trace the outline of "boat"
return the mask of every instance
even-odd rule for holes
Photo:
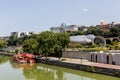
[[[26,53],[28,54],[15,54],[13,57],[13,61],[21,64],[32,63],[36,63],[35,59],[35,55],[30,54]]]

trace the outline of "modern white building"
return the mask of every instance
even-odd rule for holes
[[[65,31],[70,32],[74,31],[78,31],[78,26],[76,25],[70,25],[65,27]]]
[[[22,37],[24,37],[26,35],[36,34],[33,32],[11,32],[11,36]]]
[[[64,27],[60,26],[62,27],[51,27],[50,30],[55,33],[65,32],[63,31],[65,31]]]

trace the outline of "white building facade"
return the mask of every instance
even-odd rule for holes
[[[26,35],[36,34],[33,32],[11,32],[11,36],[15,36],[19,38],[20,37],[24,37]]]
[[[120,65],[120,53],[116,52],[118,53],[114,53],[108,52],[109,53],[105,52],[107,53],[103,52],[94,52],[90,53],[90,59],[89,60],[93,62],[97,62],[106,64],[119,65]]]

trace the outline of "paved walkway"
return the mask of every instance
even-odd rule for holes
[[[79,64],[80,64],[93,66],[100,67],[109,68],[116,69],[120,69],[120,66],[108,64],[98,63],[94,62],[90,62],[86,60],[74,59],[67,58],[67,59],[62,62],[74,63]]]

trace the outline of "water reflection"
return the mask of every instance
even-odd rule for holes
[[[3,64],[10,60],[10,57],[2,56],[0,56],[0,64]]]
[[[40,70],[37,68],[33,69],[30,69],[32,70],[26,69],[23,70],[23,74],[27,79],[40,80],[54,80],[54,72],[52,71],[47,70],[49,69],[42,69]]]
[[[8,58],[10,57],[5,57],[1,56],[3,57],[0,56],[0,65],[1,63],[0,67],[1,65],[5,65],[3,66],[7,69],[0,69],[1,70],[5,72],[5,70],[10,70],[8,71],[12,74],[7,75],[8,76],[7,80],[9,79],[9,77],[16,75],[17,75],[17,79],[19,76],[19,79],[17,80],[120,80],[120,79],[115,77],[103,75],[91,73],[80,71],[68,69],[59,67],[53,66],[42,64],[18,64],[13,62],[12,59]],[[0,80],[4,80],[7,78],[2,78],[1,79],[1,75],[0,78]],[[12,77],[11,80],[16,80],[16,78]],[[3,74],[3,72],[0,72],[0,74]],[[5,74],[4,76],[2,76],[3,77],[7,77],[6,76]],[[8,61],[10,62],[7,62]]]
[[[21,69],[32,69],[38,65],[32,64],[20,64],[16,63],[11,60],[10,63],[12,66],[12,68]]]

